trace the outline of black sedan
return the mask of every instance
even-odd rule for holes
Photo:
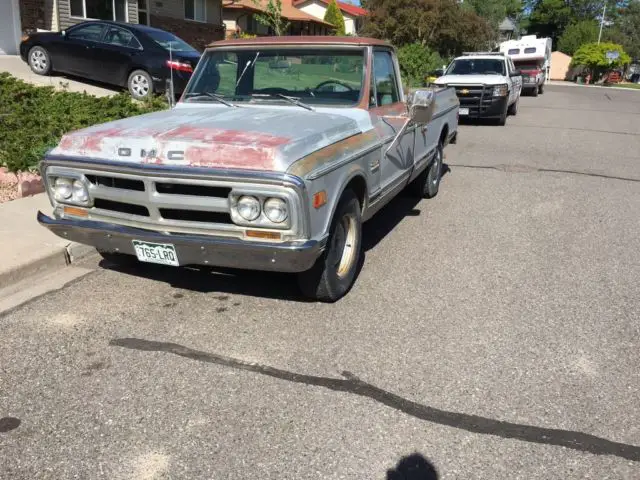
[[[134,98],[143,99],[153,92],[166,91],[167,79],[173,78],[174,92],[179,95],[184,89],[200,57],[200,53],[181,39],[166,31],[141,25],[104,21],[88,21],[76,25],[60,32],[45,32],[32,34],[22,41],[19,54],[36,74],[45,75],[55,71],[106,83],[127,87]]]

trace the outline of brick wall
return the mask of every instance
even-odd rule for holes
[[[25,32],[35,31],[37,28],[46,29],[45,20],[45,0],[19,0],[20,15],[21,19],[22,31]]]
[[[197,49],[202,50],[211,42],[224,39],[225,35],[225,26],[212,24],[195,22],[162,16],[151,15],[150,20],[150,26],[166,30],[176,35]]]

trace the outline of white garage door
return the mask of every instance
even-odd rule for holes
[[[0,0],[0,54],[8,54],[13,55],[17,54],[17,47],[21,34],[18,0]]]

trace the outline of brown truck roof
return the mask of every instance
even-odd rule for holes
[[[267,37],[261,37],[242,39],[233,39],[218,41],[210,43],[207,47],[246,46],[254,45],[258,46],[271,45],[303,45],[307,44],[316,45],[348,45],[371,46],[382,46],[391,47],[390,44],[382,40],[364,37],[334,36],[271,36]]]

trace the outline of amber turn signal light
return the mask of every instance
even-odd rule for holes
[[[66,205],[63,209],[64,214],[67,215],[75,216],[80,217],[88,217],[88,211],[84,209],[75,207],[67,206]]]
[[[277,232],[264,231],[256,230],[246,230],[246,236],[252,238],[256,238],[272,240],[281,240],[281,234]]]
[[[317,209],[321,207],[327,203],[327,194],[325,190],[318,192],[313,195],[313,207]]]

